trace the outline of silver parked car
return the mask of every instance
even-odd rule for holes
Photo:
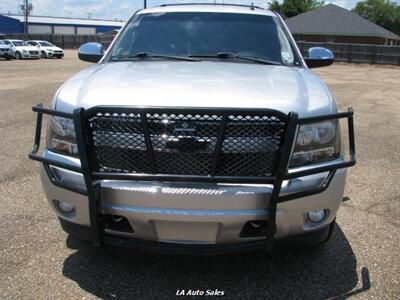
[[[18,60],[21,59],[40,59],[40,54],[37,48],[33,47],[22,40],[9,39],[7,40],[3,40],[1,41],[10,47],[10,55],[14,58]]]
[[[73,236],[90,240],[97,244],[111,244],[158,252],[215,254],[264,248],[270,250],[276,245],[314,246],[325,242],[330,236],[343,195],[346,177],[346,168],[355,164],[355,154],[352,111],[338,113],[334,99],[326,86],[309,68],[333,64],[333,52],[322,48],[309,48],[307,59],[303,58],[284,22],[277,13],[251,6],[227,5],[166,5],[136,12],[123,28],[105,54],[101,45],[96,43],[84,44],[79,50],[79,58],[96,63],[66,81],[57,92],[49,109],[38,105],[32,109],[38,114],[35,141],[30,157],[41,162],[40,172],[45,193],[64,230]],[[49,115],[46,149],[39,153],[40,131],[43,115]],[[345,139],[341,134],[344,128],[348,134]],[[347,125],[340,128],[340,120]]]
[[[5,58],[6,60],[10,60],[12,57],[10,52],[10,48],[12,48],[4,42],[6,41],[0,40],[0,58]]]

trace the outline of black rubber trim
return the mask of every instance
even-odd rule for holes
[[[103,244],[150,253],[161,254],[186,255],[214,255],[247,252],[266,249],[266,240],[261,240],[231,244],[206,244],[194,245],[147,241],[130,238],[126,238],[108,234],[104,234],[100,237]],[[297,247],[302,248],[311,247],[322,243],[328,239],[333,227],[333,223],[320,230],[275,240],[275,244],[278,248]],[[96,231],[89,227],[68,222],[59,218],[63,230],[74,237],[95,242],[97,241]]]
[[[98,232],[92,228],[91,227],[78,224],[67,221],[59,217],[59,221],[63,230],[67,233],[74,237],[85,240],[87,240],[95,242],[98,238]]]
[[[293,248],[304,248],[313,247],[321,244],[327,241],[330,237],[333,231],[335,225],[335,221],[334,221],[322,229],[308,233],[304,234],[291,236],[275,241],[278,245]]]
[[[260,240],[233,244],[193,245],[168,243],[162,242],[152,242],[141,240],[117,237],[112,235],[104,235],[102,238],[103,243],[109,245],[127,248],[144,252],[160,254],[189,255],[213,255],[228,254],[261,250],[270,249],[274,248],[267,247],[266,240]],[[274,240],[275,248],[305,248],[314,246],[324,242],[329,235],[330,230],[330,226],[328,226],[323,229],[309,233],[288,237],[281,239]]]

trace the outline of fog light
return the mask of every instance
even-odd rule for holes
[[[319,210],[315,211],[312,211],[307,213],[307,216],[310,221],[316,223],[321,222],[326,217],[326,213],[325,210]]]
[[[63,212],[66,213],[70,213],[74,211],[75,207],[76,206],[72,204],[67,202],[61,201],[57,201],[58,208]]]

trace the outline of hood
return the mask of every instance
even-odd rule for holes
[[[131,62],[117,62],[94,65],[82,71],[64,83],[55,98],[57,110],[71,112],[77,107],[89,108],[100,105],[131,106],[208,107],[249,108],[265,108],[276,109],[287,113],[291,111],[298,112],[300,116],[305,116],[331,113],[335,108],[330,94],[325,85],[310,69],[248,63],[204,61],[195,62],[142,60]]]
[[[64,50],[58,47],[54,46],[55,47],[43,47],[48,51],[61,51]]]
[[[38,48],[31,46],[15,46],[15,48],[19,50],[34,51],[38,51]]]

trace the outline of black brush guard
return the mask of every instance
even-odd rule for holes
[[[168,108],[164,107],[154,108],[120,107],[100,106],[86,110],[82,108],[75,109],[72,114],[57,111],[45,108],[40,103],[31,108],[37,113],[37,118],[34,145],[29,158],[43,163],[47,171],[51,165],[83,174],[86,187],[86,191],[80,191],[75,188],[62,185],[63,188],[84,194],[88,196],[91,227],[95,243],[101,243],[103,231],[100,217],[101,189],[100,180],[127,180],[180,182],[237,183],[272,184],[273,188],[269,200],[269,205],[265,208],[268,214],[268,223],[266,235],[266,247],[272,250],[274,243],[274,236],[276,232],[276,212],[278,203],[320,193],[326,190],[334,176],[336,170],[352,166],[356,163],[353,118],[353,112],[350,107],[347,112],[304,118],[298,118],[297,113],[291,112],[287,114],[274,110],[264,109],[247,109]],[[210,163],[210,170],[209,174],[192,175],[188,174],[157,174],[157,166],[152,141],[152,133],[149,126],[149,116],[166,116],[181,116],[185,121],[185,116],[217,116],[218,130]],[[273,167],[258,174],[247,174],[243,176],[236,174],[225,176],[218,174],[218,167],[225,141],[224,137],[228,129],[228,124],[236,122],[236,118],[242,119],[243,116],[253,121],[272,120],[275,125],[279,123],[282,127],[277,145],[276,154],[273,159],[268,161],[275,163]],[[93,120],[100,116],[112,117],[121,115],[125,116],[136,116],[143,129],[146,157],[149,163],[150,172],[142,173],[132,173],[125,170],[118,172],[118,169],[110,170],[99,167],[99,161],[94,156],[99,156],[94,146],[96,138],[93,137]],[[294,172],[288,170],[298,127],[303,124],[308,124],[328,120],[341,119],[347,117],[350,161],[340,160],[324,166],[311,166],[306,169]],[[44,157],[38,153],[40,145],[43,114],[68,118],[74,121],[78,149],[81,167],[77,167]],[[323,172],[329,172],[323,184],[310,190],[280,196],[282,181]],[[55,179],[51,178],[55,184]]]

